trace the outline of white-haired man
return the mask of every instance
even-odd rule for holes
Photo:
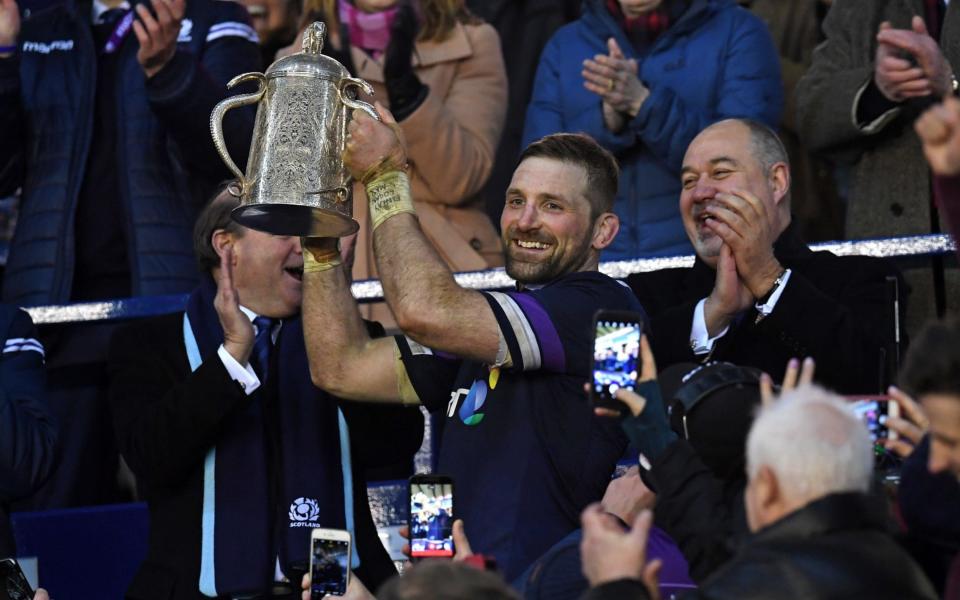
[[[814,386],[804,386],[783,396],[779,401],[762,411],[753,424],[747,443],[747,468],[749,479],[745,501],[752,536],[731,561],[684,598],[738,599],[769,598],[937,598],[936,594],[920,569],[884,529],[886,513],[883,503],[868,495],[873,465],[871,442],[865,428],[839,398]],[[640,514],[631,533],[624,533],[592,507],[583,514],[584,530],[583,555],[584,571],[594,588],[585,597],[591,600],[627,597],[639,599],[648,597],[646,586],[652,581],[643,550],[651,518],[648,513]]]

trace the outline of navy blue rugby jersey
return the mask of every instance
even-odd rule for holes
[[[475,551],[494,555],[506,579],[511,581],[554,544],[579,526],[579,514],[588,504],[601,499],[617,461],[628,443],[615,420],[595,417],[582,385],[590,379],[594,344],[593,317],[599,309],[643,311],[630,288],[600,272],[580,272],[564,276],[538,289],[519,292],[485,292],[511,356],[510,367],[496,368],[434,352],[400,335],[397,339],[408,376],[423,405],[445,415],[437,472],[453,477],[455,486],[454,516],[464,519],[467,534]]]

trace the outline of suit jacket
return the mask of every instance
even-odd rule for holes
[[[216,444],[220,426],[235,413],[247,406],[249,399],[229,375],[219,358],[205,360],[195,372],[191,372],[183,340],[183,312],[125,325],[115,333],[110,350],[110,402],[120,451],[137,477],[141,494],[147,501],[150,514],[150,536],[147,556],[127,591],[128,597],[138,599],[202,599],[199,589],[204,458],[210,447]],[[422,414],[416,409],[362,405],[344,402],[341,406],[351,433],[356,545],[362,565],[355,573],[372,589],[396,572],[377,535],[367,500],[364,468],[397,461],[399,456],[412,456],[420,446],[423,430]]]
[[[793,271],[773,312],[756,324],[757,311],[752,307],[715,345],[711,358],[762,369],[776,380],[782,379],[789,358],[812,356],[817,362],[816,381],[841,393],[880,393],[886,385],[887,347],[893,343],[894,309],[888,298],[886,277],[900,277],[896,268],[885,259],[858,256],[840,257],[828,252],[813,252],[801,241],[792,223],[775,243],[774,253],[783,266]],[[651,345],[660,367],[681,362],[699,362],[703,357],[695,356],[689,344],[695,306],[713,290],[716,272],[698,258],[691,269],[670,269],[629,276],[627,280],[651,318]],[[906,295],[901,287],[901,299]]]

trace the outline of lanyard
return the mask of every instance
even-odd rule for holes
[[[103,51],[106,54],[114,53],[120,46],[125,38],[130,33],[135,17],[134,11],[131,9],[119,21],[105,44]]]

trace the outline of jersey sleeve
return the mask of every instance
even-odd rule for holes
[[[394,336],[400,355],[399,359],[404,370],[406,379],[422,405],[432,412],[445,409],[456,380],[461,364],[460,360],[450,355],[430,349],[403,335]]]
[[[599,309],[636,311],[646,318],[639,303],[628,287],[599,273],[586,273],[567,277],[553,284],[528,292],[488,292],[484,293],[496,317],[510,357],[511,369],[521,371],[543,370],[551,373],[585,375],[589,373],[593,352],[593,317]]]

